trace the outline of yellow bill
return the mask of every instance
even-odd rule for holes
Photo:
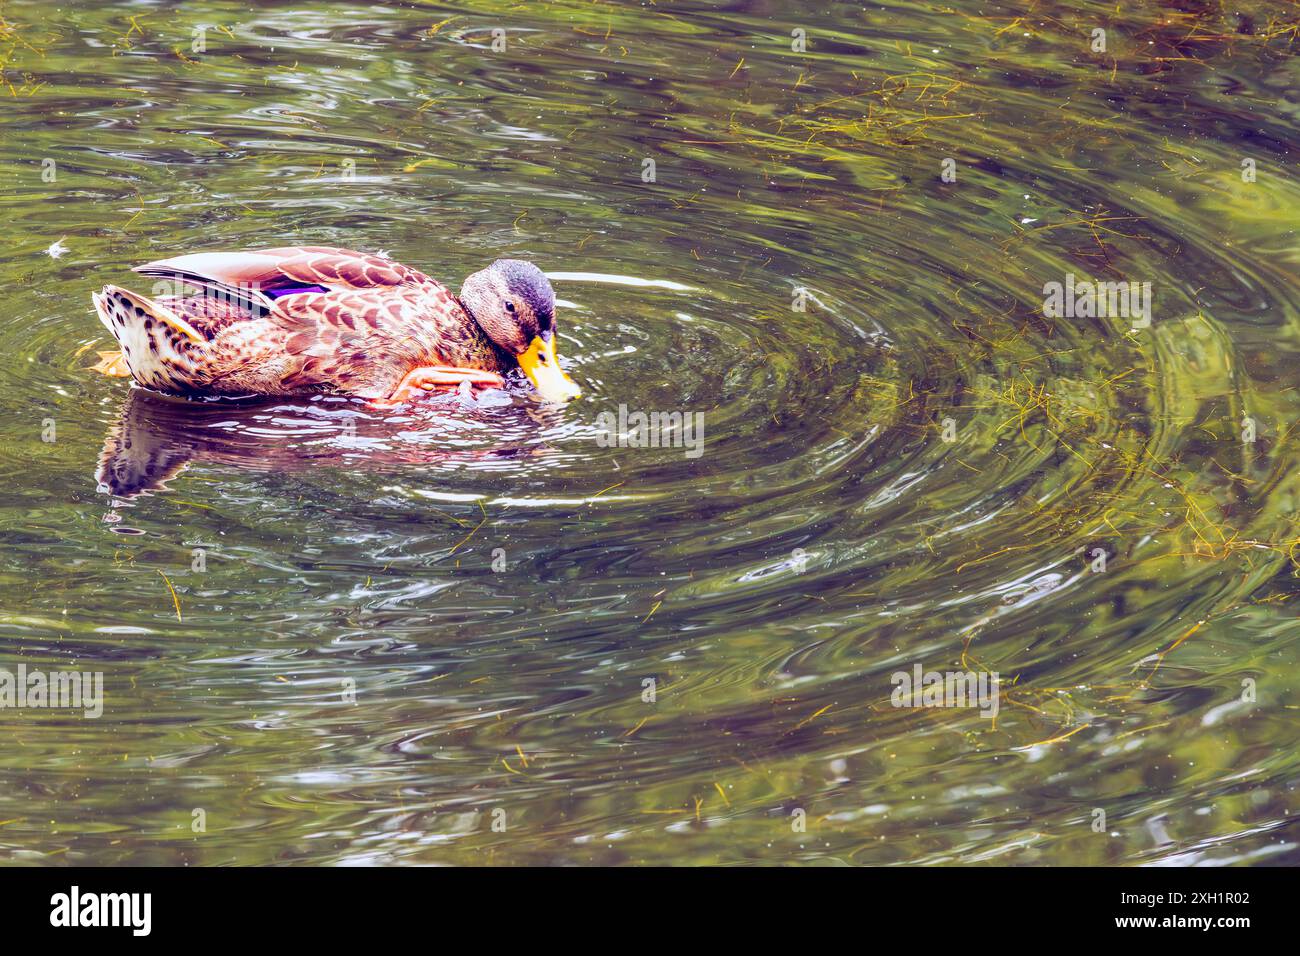
[[[566,402],[581,395],[581,390],[559,366],[556,349],[556,337],[553,333],[548,340],[540,336],[534,338],[526,351],[517,357],[520,365],[543,399],[553,402]]]

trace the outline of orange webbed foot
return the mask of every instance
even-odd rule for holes
[[[476,388],[502,387],[505,383],[503,378],[497,373],[482,370],[449,366],[427,366],[414,369],[406,375],[392,395],[387,399],[372,400],[371,404],[380,407],[392,407],[412,400],[431,390],[442,389],[456,389],[464,382]]]
[[[126,363],[123,353],[117,350],[109,351],[101,350],[97,352],[99,360],[95,365],[91,366],[91,370],[109,377],[131,377],[131,372]]]

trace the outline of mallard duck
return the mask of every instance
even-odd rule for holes
[[[384,257],[331,247],[305,246],[183,255],[138,266],[133,271],[159,279],[150,298],[111,284],[92,296],[99,317],[120,344],[124,369],[141,385],[164,393],[188,395],[289,395],[321,390],[357,396],[381,405],[402,403],[437,388],[498,387],[509,369],[520,367],[546,401],[567,401],[581,392],[557,361],[554,290],[541,270],[529,262],[504,258],[467,277],[457,297],[425,274]]]

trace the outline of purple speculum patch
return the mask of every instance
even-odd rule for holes
[[[263,290],[266,295],[273,300],[288,295],[303,293],[322,293],[328,291],[325,287],[318,285],[305,285],[284,288],[268,289]]]

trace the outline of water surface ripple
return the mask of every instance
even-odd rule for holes
[[[1266,3],[1233,14],[1163,3],[1124,18],[1108,4],[831,6],[797,14],[770,0],[639,8],[602,4],[356,5],[110,2],[81,10],[13,0],[0,8],[0,199],[7,224],[0,331],[0,663],[104,672],[104,715],[0,709],[0,859],[28,863],[1275,863],[1296,861],[1296,583],[1297,133],[1295,23]],[[588,394],[568,408],[539,407],[522,387],[470,400],[448,395],[386,414],[341,398],[200,403],[160,397],[88,371],[107,338],[88,295],[141,261],[193,250],[293,243],[382,250],[453,285],[495,257],[531,258],[551,274],[561,303],[561,355]],[[891,707],[891,674],[915,666],[999,672],[1000,713]],[[1044,315],[1043,286],[1070,276],[1152,283],[1154,321]],[[600,416],[624,410],[703,414],[703,448],[607,446]],[[1109,54],[1088,49],[1096,25],[1108,29]]]

